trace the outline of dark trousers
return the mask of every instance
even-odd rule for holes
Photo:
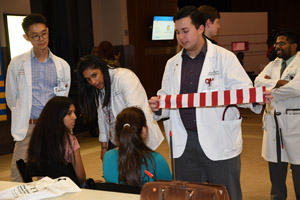
[[[271,189],[271,200],[283,200],[287,199],[287,194],[286,179],[288,168],[288,163],[284,162],[275,163],[271,162],[269,162],[269,168],[270,178],[272,186]],[[291,164],[292,176],[293,178],[294,188],[297,200],[300,200],[300,165],[295,165]]]
[[[227,160],[213,161],[208,158],[203,151],[199,143],[198,136],[197,132],[188,131],[188,137],[187,142],[184,153],[181,157],[175,159],[175,174],[177,180],[195,182],[209,182],[209,183],[225,185],[227,187],[231,200],[242,200],[242,195],[240,183],[240,169],[241,167],[240,156],[235,157]]]

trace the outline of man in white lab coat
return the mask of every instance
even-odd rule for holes
[[[225,185],[228,189],[231,200],[238,200],[242,199],[240,183],[240,154],[242,150],[241,119],[237,107],[230,107],[225,111],[226,106],[198,108],[172,109],[157,109],[156,105],[158,101],[158,97],[152,97],[149,101],[151,107],[155,114],[155,120],[170,118],[164,122],[166,134],[171,130],[173,135],[173,147],[175,162],[175,175],[178,180],[197,182],[207,182]],[[178,54],[168,60],[163,77],[162,84],[162,88],[158,91],[158,95],[182,94],[187,93],[198,93],[208,91],[217,91],[230,90],[253,87],[251,81],[236,57],[233,53],[223,48],[213,44],[203,36],[204,28],[204,17],[194,6],[188,6],[183,8],[174,15],[175,29],[178,41],[183,48]],[[250,107],[258,112],[261,112],[261,106],[249,104],[244,106]]]
[[[49,37],[49,32],[46,24],[46,20],[42,15],[36,14],[31,14],[24,18],[22,25],[25,33],[24,38],[32,44],[33,48],[29,51],[12,59],[8,67],[6,82],[6,90],[5,92],[7,104],[10,109],[12,114],[11,124],[11,133],[15,141],[16,141],[13,154],[11,169],[11,180],[19,182],[23,181],[16,166],[16,160],[21,159],[27,160],[27,151],[32,132],[35,125],[43,108],[50,98],[57,96],[67,96],[70,88],[70,68],[67,62],[51,53],[52,52],[48,49]]]
[[[295,190],[297,199],[300,199],[300,64],[299,39],[296,34],[289,32],[280,32],[276,38],[275,49],[277,52],[277,58],[268,64],[255,80],[255,86],[266,86],[268,90],[271,90],[271,94],[274,98],[269,106],[267,105],[264,113],[263,122],[263,127],[264,131],[262,153],[263,158],[269,162],[270,179],[272,184],[271,193],[271,199],[287,199],[286,177],[289,162],[291,166]]]

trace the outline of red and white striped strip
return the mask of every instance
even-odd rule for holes
[[[160,100],[158,104],[158,108],[180,108],[203,107],[211,107],[227,105],[244,104],[249,103],[262,102],[266,101],[265,97],[262,93],[266,90],[264,85],[263,87],[252,88],[232,90],[218,91],[207,92],[197,93],[182,94],[174,95],[160,95],[159,98]]]

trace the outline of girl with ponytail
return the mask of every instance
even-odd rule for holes
[[[103,161],[103,170],[105,182],[120,183],[128,185],[141,187],[145,182],[153,181],[153,179],[147,176],[144,172],[145,169],[154,175],[154,177],[158,179],[171,180],[171,175],[169,167],[165,159],[158,153],[153,151],[145,144],[148,134],[148,130],[145,116],[142,110],[136,107],[128,107],[118,114],[116,118],[116,133],[118,145],[118,148],[108,151],[105,155]]]

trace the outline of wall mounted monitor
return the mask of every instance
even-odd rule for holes
[[[8,51],[9,57],[12,58],[16,56],[24,53],[31,49],[32,47],[31,43],[25,40],[23,36],[24,32],[22,28],[22,24],[23,20],[26,16],[27,15],[11,14],[4,14],[4,20],[6,36],[6,40]]]
[[[152,40],[172,40],[174,39],[175,31],[175,27],[172,16],[154,16],[153,20],[152,33]]]

